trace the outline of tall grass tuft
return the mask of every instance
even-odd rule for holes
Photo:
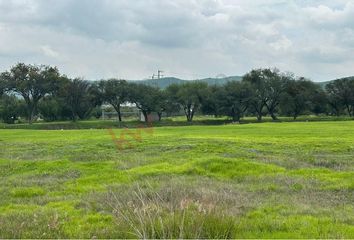
[[[116,220],[117,225],[120,229],[124,229],[129,237],[148,239],[165,238],[163,239],[172,238],[216,238],[221,239],[232,238],[235,231],[236,223],[234,218],[225,214],[223,210],[217,206],[216,202],[212,202],[210,198],[197,198],[191,194],[178,190],[172,191],[172,188],[163,189],[163,191],[156,191],[149,185],[144,188],[138,184],[130,191],[130,196],[110,191],[107,198],[107,202],[111,208]]]

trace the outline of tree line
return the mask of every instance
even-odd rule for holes
[[[121,109],[124,104],[129,103],[133,104],[140,110],[147,121],[149,113],[157,113],[160,120],[164,112],[168,115],[183,112],[187,121],[192,121],[196,113],[218,116],[229,116],[234,122],[239,122],[243,116],[256,116],[260,122],[263,116],[269,115],[274,121],[279,116],[290,116],[295,119],[301,114],[321,114],[338,116],[346,114],[353,118],[354,112],[354,78],[339,79],[331,82],[323,87],[303,77],[297,77],[291,73],[284,73],[276,69],[255,69],[246,74],[241,81],[231,81],[222,86],[212,85],[196,81],[192,81],[182,84],[173,84],[164,89],[129,81],[113,79],[89,82],[78,78],[72,79],[60,73],[56,67],[18,63],[9,70],[0,74],[0,116],[4,123],[13,123],[20,117],[25,117],[30,124],[39,116],[47,121],[87,119],[101,116],[101,106],[108,103],[117,112],[119,121],[123,120]]]

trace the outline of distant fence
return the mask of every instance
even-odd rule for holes
[[[117,112],[108,112],[102,111],[101,120],[117,120],[119,119],[118,114]],[[124,111],[126,112],[121,112],[122,119],[123,118],[134,118],[139,119],[140,117],[140,111],[132,111],[128,112]]]

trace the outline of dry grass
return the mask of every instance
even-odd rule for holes
[[[240,216],[244,214],[247,209],[251,208],[252,202],[252,198],[250,193],[239,191],[235,191],[232,186],[225,183],[219,183],[217,187],[216,182],[206,178],[196,183],[188,183],[188,179],[180,179],[174,178],[170,179],[162,178],[163,183],[159,186],[151,186],[156,183],[156,179],[138,184],[128,187],[120,187],[111,189],[105,197],[105,202],[114,214],[116,220],[117,226],[123,229],[130,229],[126,234],[136,238],[217,238],[223,239],[232,237],[236,229],[236,220],[235,216]]]

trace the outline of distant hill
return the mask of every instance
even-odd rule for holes
[[[354,76],[349,76],[351,77],[345,77],[332,80],[322,82],[318,82],[318,83],[321,87],[325,88],[326,85],[336,80],[347,79],[349,79],[354,80]]]
[[[127,80],[130,81],[140,83],[152,86],[155,86],[163,89],[167,87],[172,84],[181,84],[192,81],[198,81],[207,83],[209,85],[223,85],[228,82],[231,81],[240,81],[242,80],[242,76],[230,76],[228,77],[222,77],[208,78],[193,80],[186,80],[173,77],[165,77],[160,79],[156,79],[134,80]],[[336,79],[327,81],[319,82],[314,82],[324,88],[329,83],[333,81],[338,80]],[[354,79],[354,75],[350,77],[340,78],[338,79],[344,79],[348,78],[350,79]]]
[[[331,83],[331,82],[335,80],[329,80],[331,81],[317,82],[318,86],[319,85],[324,89],[325,88],[327,84]]]
[[[181,84],[192,81],[193,80],[189,80],[185,80],[173,77],[164,77],[166,78],[156,79],[136,80],[130,80],[132,81],[152,86],[155,86],[161,88],[165,88],[172,84]],[[242,76],[229,76],[231,77],[212,78],[198,79],[193,81],[197,81],[204,82],[210,85],[222,85],[230,81],[238,81],[242,80]]]

